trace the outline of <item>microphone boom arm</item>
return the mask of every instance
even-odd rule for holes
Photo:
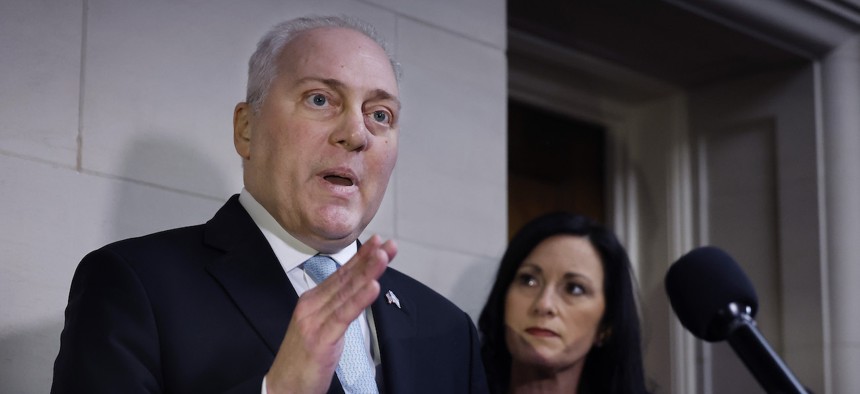
[[[807,394],[806,390],[778,355],[771,347],[757,328],[754,320],[747,312],[748,308],[740,308],[737,304],[733,303],[727,308],[730,315],[734,317],[730,325],[727,341],[732,348],[766,392],[770,394]]]

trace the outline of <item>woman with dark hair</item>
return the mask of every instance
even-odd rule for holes
[[[533,220],[524,226],[512,239],[502,259],[493,288],[479,319],[479,329],[482,335],[482,354],[491,391],[496,394],[537,392],[550,393],[632,394],[646,393],[640,343],[639,322],[629,259],[625,250],[612,232],[584,216],[567,213],[551,213]]]

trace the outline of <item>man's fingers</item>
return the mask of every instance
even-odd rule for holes
[[[328,310],[334,320],[347,326],[361,314],[378,296],[380,287],[377,281],[373,281],[368,283],[362,288],[351,294],[345,294],[339,295],[340,299],[326,306],[332,306]]]
[[[339,270],[344,272],[340,273],[350,279],[352,284],[363,281],[375,280],[379,278],[385,270],[391,260],[387,251],[381,247],[384,245],[375,244],[373,248],[369,248],[364,255],[356,255],[357,258],[352,259]],[[362,246],[362,250],[366,246]]]
[[[374,235],[361,247],[353,258],[324,281],[302,296],[295,312],[297,318],[309,317],[308,325],[323,329],[326,338],[336,338],[343,334],[350,322],[359,316],[378,296],[381,287],[377,281],[397,252],[396,242],[390,240],[383,243],[379,236]]]
[[[380,277],[395,254],[397,250],[396,244],[390,240],[383,244],[378,236],[374,235],[358,249],[356,255],[340,268],[330,277],[317,286],[325,297],[350,296]]]
[[[398,249],[395,240],[389,240],[385,242],[385,243],[381,245],[381,249],[385,251],[388,256],[388,263],[390,263],[395,257],[397,253]]]
[[[318,287],[310,290],[301,297],[294,313],[294,321],[300,321],[299,325],[304,327],[303,334],[313,333],[315,340],[325,344],[332,344],[342,338],[349,324],[357,318],[378,296],[380,289],[379,283],[374,279],[369,282],[365,282],[360,286],[346,286],[341,288],[339,292],[327,294],[317,290],[323,290]]]

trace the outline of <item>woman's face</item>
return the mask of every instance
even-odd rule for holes
[[[557,235],[544,240],[528,255],[519,268],[507,292],[505,307],[506,342],[515,363],[538,366],[543,369],[561,370],[576,366],[582,367],[586,355],[598,339],[599,323],[604,313],[605,305],[603,286],[604,273],[598,253],[586,238],[573,235]]]

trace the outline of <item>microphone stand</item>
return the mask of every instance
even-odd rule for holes
[[[775,351],[771,348],[766,340],[756,327],[756,323],[750,315],[751,307],[744,307],[732,302],[724,312],[731,320],[728,330],[728,341],[730,345],[758,382],[769,394],[808,394],[806,390]]]

